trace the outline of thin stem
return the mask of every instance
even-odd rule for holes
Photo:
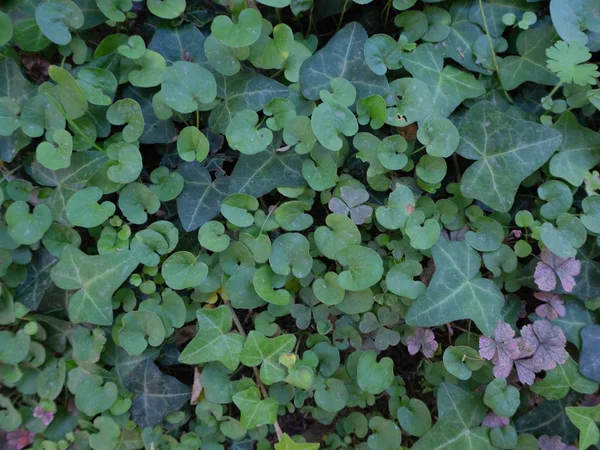
[[[53,96],[48,93],[45,94],[56,107],[66,120],[74,131],[78,133],[89,143],[95,148],[103,153],[105,151],[99,146],[84,133],[74,121],[67,116],[66,112],[62,106]]]
[[[560,80],[553,88],[548,95],[541,103],[537,105],[533,112],[534,115],[540,108],[541,108],[545,105],[547,101],[551,100],[553,96],[563,84]]]
[[[336,31],[336,32],[339,31],[340,27],[341,27],[346,10],[349,0],[345,0],[344,4],[340,17]]]
[[[498,63],[491,36],[489,30],[485,14],[482,3],[482,0],[479,0],[479,6],[482,17],[483,18],[484,26],[488,40],[494,64],[499,81],[505,95],[507,99],[511,104],[514,103],[510,95],[504,86]]]
[[[393,0],[388,0],[387,4],[386,4],[382,10],[382,12],[381,16],[384,17],[383,23],[383,27],[385,28],[389,19],[389,16]]]
[[[573,105],[571,106],[562,113],[560,114],[564,114],[564,112],[568,112],[573,110],[574,109],[585,105],[587,101],[593,97],[597,96],[599,92],[595,92],[592,94],[590,94],[581,100],[580,100]]]
[[[196,110],[196,128],[200,129],[200,123],[199,110]]]
[[[22,165],[20,165],[6,173],[3,172],[2,180],[0,180],[1,181],[8,180],[8,177],[18,170],[24,166]]]
[[[189,126],[188,122],[185,119],[179,112],[175,111],[174,111],[181,120],[186,126]]]
[[[313,5],[310,10],[309,15],[309,21],[308,30],[306,36],[307,37],[309,36],[312,28],[313,22],[313,17],[314,3],[313,1]]]
[[[231,305],[230,301],[223,299],[224,304],[228,307],[232,314],[233,322],[234,322],[239,333],[246,339],[247,335],[239,318],[235,310]],[[264,399],[268,399],[269,397],[268,393],[265,387],[260,378],[260,375],[257,367],[253,367],[253,371],[255,376],[257,385],[262,394]],[[277,421],[276,421],[274,425],[278,439],[280,439],[283,433]]]
[[[424,150],[425,150],[425,148],[427,147],[423,146],[419,148],[418,149],[413,151],[409,156],[415,155],[416,154]]]

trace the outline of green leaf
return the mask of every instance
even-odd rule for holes
[[[536,382],[531,388],[533,392],[549,400],[556,400],[564,398],[571,389],[584,394],[590,394],[596,392],[598,388],[598,383],[587,379],[580,374],[578,364],[570,357],[564,365],[559,365],[554,369],[547,372],[543,380]]]
[[[126,377],[125,384],[127,390],[136,395],[132,402],[131,417],[141,428],[157,426],[168,414],[178,411],[190,401],[191,389],[173,377],[164,375],[150,359],[146,359],[140,364]]]
[[[174,19],[183,13],[186,7],[186,0],[147,0],[147,6],[151,13],[163,19]]]
[[[495,283],[490,280],[482,278],[480,272],[481,260],[477,252],[471,249],[466,241],[446,241],[441,239],[431,250],[436,267],[432,280],[424,294],[418,298],[409,311],[406,320],[410,325],[423,327],[434,326],[456,320],[469,318],[473,320],[480,330],[487,336],[491,335],[501,317],[501,310],[504,305],[504,298]]]
[[[2,46],[12,39],[13,33],[13,27],[12,22],[9,16],[5,12],[0,12],[0,46]]]
[[[115,205],[111,202],[107,201],[98,203],[103,194],[100,188],[94,187],[88,187],[77,192],[69,198],[66,207],[66,215],[68,219],[73,225],[88,228],[96,227],[100,225],[113,215],[116,209]]]
[[[420,437],[426,434],[431,428],[431,414],[426,404],[420,400],[412,397],[406,404],[403,400],[402,406],[397,410],[398,421],[400,425],[405,431],[414,436]]]
[[[329,88],[331,80],[338,78],[344,78],[355,86],[359,100],[372,95],[385,96],[390,88],[384,76],[373,73],[367,64],[364,57],[364,49],[368,39],[368,35],[362,25],[357,22],[353,22],[341,28],[325,46],[304,62],[300,70],[300,82],[302,93],[307,99],[314,100],[319,99],[319,94],[321,90]]]
[[[369,449],[374,450],[396,450],[400,442],[401,442],[402,434],[398,426],[392,421],[384,419],[385,418],[375,416],[370,419],[369,426],[374,432],[368,439],[367,441]]]
[[[297,201],[293,201],[289,202],[285,202],[275,209],[274,214],[275,219],[280,226],[287,231],[301,231],[306,229],[313,224],[313,217],[310,215],[303,212],[306,211],[310,211],[311,207],[308,203]]]
[[[550,4],[550,12],[553,24],[562,39],[568,42],[577,42],[583,45],[587,44],[591,33],[600,31],[600,23],[598,20],[598,4],[592,0],[552,0]],[[588,33],[584,32],[589,29]]]
[[[319,450],[319,444],[303,443],[297,443],[286,433],[284,433],[277,444],[275,444],[275,450]]]
[[[277,419],[277,411],[279,404],[275,398],[268,398],[264,400],[261,399],[261,395],[259,389],[255,387],[250,387],[243,391],[236,393],[232,398],[233,403],[238,407],[241,413],[240,423],[248,430],[256,428],[262,425],[275,423]]]
[[[355,116],[348,108],[334,102],[332,103],[322,103],[314,110],[311,119],[311,126],[314,134],[321,145],[330,150],[335,151],[339,151],[342,147],[344,141],[338,136],[343,135],[349,137],[355,135],[358,131],[358,124]]]
[[[484,361],[478,354],[476,350],[468,346],[450,346],[444,351],[443,358],[443,363],[446,370],[451,374],[461,380],[467,380],[471,378],[473,372],[478,370],[483,366]]]
[[[594,407],[567,407],[566,410],[567,415],[571,421],[580,431],[579,440],[579,449],[586,449],[591,446],[597,444],[600,439],[600,431],[596,423],[596,422],[600,422],[600,406],[596,406]]]
[[[217,88],[219,93],[218,98],[223,99],[211,112],[209,118],[209,127],[214,131],[220,133],[225,134],[228,124],[237,113],[248,110],[259,111],[263,109],[265,105],[276,98],[285,98],[289,93],[288,88],[276,81],[259,74],[248,74],[240,72],[235,75],[230,77],[219,77]]]
[[[382,259],[376,251],[370,248],[358,245],[351,245],[337,252],[336,257],[337,261],[344,266],[345,270],[339,274],[338,281],[340,287],[349,291],[361,291],[375,285],[381,278],[383,274],[383,266]]]
[[[151,214],[155,214],[160,207],[160,202],[157,196],[151,192],[149,188],[140,183],[132,183],[126,186],[121,191],[119,195],[118,205],[127,220],[135,224],[144,224],[147,220],[147,213]]]
[[[93,68],[83,68],[77,72],[77,82],[83,91],[88,101],[94,105],[107,106],[112,104],[118,85],[117,80],[113,74],[108,70],[100,68]]]
[[[77,290],[70,298],[68,307],[70,320],[75,323],[87,322],[99,325],[112,325],[112,313],[111,298],[114,293],[136,268],[138,264],[129,251],[95,256],[86,255],[78,249],[69,245],[64,248],[59,261],[50,271],[52,280],[60,289]]]
[[[238,112],[230,122],[226,130],[226,136],[230,147],[243,153],[248,155],[252,155],[264,151],[273,140],[273,134],[271,130],[267,128],[256,128],[259,121],[258,113],[250,110]]]
[[[557,36],[556,32],[552,26],[542,26],[520,32],[516,42],[516,46],[519,56],[513,55],[506,56],[499,61],[499,72],[504,86],[508,91],[516,88],[527,81],[545,85],[554,85],[558,82],[558,78],[546,66],[546,62],[545,49],[551,46]]]
[[[229,47],[236,48],[245,47],[253,44],[260,38],[262,26],[263,26],[262,17],[258,9],[250,8],[246,8],[239,14],[237,23],[233,23],[230,18],[224,15],[219,15],[212,21],[211,28],[212,34],[225,45]]]
[[[585,244],[587,235],[585,227],[577,217],[567,213],[561,213],[556,220],[556,227],[547,222],[542,225],[540,232],[540,236],[543,243],[549,248],[551,252],[559,256],[567,258],[576,256],[578,247],[579,248]]]
[[[109,122],[114,125],[123,125],[127,124],[123,130],[122,135],[125,142],[132,143],[138,140],[144,131],[144,120],[140,106],[138,102],[130,98],[119,100],[110,106],[106,113],[106,116]]]
[[[68,118],[73,119],[77,119],[84,115],[88,108],[88,103],[84,92],[77,82],[68,71],[60,67],[54,66],[50,66],[48,72],[51,79],[57,83],[57,87],[51,92],[63,108]]]
[[[400,229],[403,230],[406,226],[407,221],[409,217],[414,210],[415,202],[415,198],[413,193],[410,188],[404,185],[398,185],[388,197],[387,206],[381,206],[376,209],[376,215],[377,221],[387,229],[392,230]]]
[[[108,417],[97,417],[93,423],[95,428],[100,432],[91,434],[89,438],[90,447],[94,450],[112,450],[116,448],[119,443],[119,439],[121,435],[121,431],[119,425],[112,419]]]
[[[296,342],[296,337],[290,334],[281,336],[274,338],[268,338],[256,331],[252,330],[248,335],[241,354],[240,355],[240,360],[245,366],[254,367],[261,365],[260,372],[260,378],[264,384],[270,385],[284,379],[286,375],[286,368],[278,362],[280,354],[292,351]]]
[[[346,406],[349,398],[349,394],[345,384],[343,381],[335,378],[330,378],[326,380],[320,378],[315,385],[314,401],[322,409],[328,412],[333,413],[340,411]]]
[[[486,386],[484,398],[484,403],[493,410],[496,415],[503,417],[512,417],[517,410],[520,404],[520,395],[518,390],[513,386],[507,384],[506,379],[502,378],[497,378],[493,380]]]
[[[201,246],[213,252],[219,253],[225,250],[229,246],[230,238],[225,232],[225,228],[222,223],[215,221],[210,221],[201,226],[198,232],[198,240]]]
[[[286,276],[291,273],[297,278],[303,278],[309,274],[313,264],[313,260],[310,254],[310,246],[309,242],[302,234],[296,233],[286,233],[279,236],[273,241],[271,254],[269,258],[269,262],[274,272],[280,275]]]
[[[126,184],[134,182],[139,176],[143,168],[142,156],[137,146],[124,142],[121,142],[109,145],[106,151],[107,156],[111,159],[107,173],[108,178],[115,183]]]
[[[600,72],[597,71],[598,67],[596,64],[581,64],[592,58],[588,48],[583,45],[578,41],[574,41],[569,44],[563,41],[559,41],[545,51],[548,58],[547,66],[550,70],[558,75],[562,83],[574,83],[583,86],[596,83],[595,77],[600,76]]]
[[[254,223],[254,216],[248,211],[254,211],[258,209],[259,205],[258,200],[251,196],[244,194],[234,194],[225,198],[221,206],[221,212],[226,219],[234,225],[238,227],[248,227]]]
[[[415,51],[403,54],[401,60],[404,66],[413,77],[425,83],[429,88],[432,98],[432,110],[439,116],[446,117],[452,113],[465,99],[478,97],[484,94],[485,90],[481,82],[475,79],[472,74],[461,71],[452,66],[443,67],[443,56],[430,44],[420,44]]]
[[[377,395],[386,390],[392,382],[394,375],[394,365],[392,359],[387,357],[383,358],[377,363],[377,356],[374,351],[369,350],[362,353],[358,361],[357,374],[357,382],[361,389],[371,394]]]
[[[149,190],[158,197],[161,202],[165,202],[173,200],[180,194],[184,186],[184,181],[182,176],[178,173],[169,171],[167,167],[162,166],[153,170],[150,176],[153,185],[149,186]]]
[[[366,63],[373,72],[378,75],[385,75],[388,69],[392,70],[400,68],[400,59],[402,55],[402,51],[400,45],[392,37],[385,34],[377,34],[372,36],[366,41],[364,50]]]
[[[129,311],[123,316],[121,326],[118,331],[118,337],[120,345],[131,355],[138,356],[142,354],[149,344],[154,347],[161,345],[165,337],[165,330],[159,316],[152,311]]]
[[[438,449],[461,450],[467,449],[472,450],[492,449],[488,436],[488,429],[479,426],[486,414],[487,409],[483,403],[481,394],[466,391],[461,388],[445,382],[441,384],[438,390],[438,401],[439,421],[411,448],[415,450],[434,450]]]
[[[427,153],[434,157],[446,158],[452,155],[458,146],[460,137],[458,131],[449,119],[441,118],[435,118],[427,121],[424,126],[420,127],[417,132],[417,138],[426,148]]]
[[[199,285],[206,277],[208,273],[208,266],[203,262],[198,260],[192,253],[184,251],[179,251],[169,256],[163,264],[161,272],[167,285],[173,289],[187,289]]]
[[[240,356],[244,343],[244,339],[240,334],[230,332],[232,325],[232,314],[230,309],[223,305],[213,310],[203,308],[197,310],[196,315],[198,322],[198,332],[191,342],[186,346],[179,357],[179,361],[184,364],[200,364],[212,361],[218,361],[231,370],[235,370],[239,364]]]
[[[78,409],[88,416],[94,416],[109,409],[117,399],[118,393],[116,384],[111,381],[105,381],[101,375],[95,374],[98,372],[103,374],[108,372],[96,366],[92,366],[84,368],[78,367],[68,373],[68,384],[69,390],[75,394],[75,404]]]
[[[84,22],[84,16],[77,4],[69,0],[46,0],[38,6],[35,11],[35,17],[38,25],[45,36],[53,42],[59,45],[67,45],[71,40],[71,34],[70,29],[75,30],[81,28]]]
[[[8,232],[11,238],[20,244],[25,245],[29,245],[34,244],[39,241],[47,230],[49,229],[52,222],[52,214],[49,207],[45,205],[36,205],[31,212],[28,204],[23,201],[16,201],[7,208],[5,215],[5,219],[8,226]]]
[[[190,113],[202,108],[204,104],[208,104],[215,100],[217,93],[217,85],[214,76],[207,70],[198,64],[184,61],[178,61],[163,71],[163,79],[161,87],[161,93],[164,100],[169,107],[181,113]]]
[[[23,361],[28,355],[31,343],[31,337],[22,330],[17,331],[16,333],[6,330],[0,330],[0,362],[7,364],[14,365]]]
[[[489,102],[482,101],[469,110],[459,127],[461,138],[457,153],[466,158],[476,160],[463,174],[461,188],[463,195],[480,200],[490,207],[502,212],[508,211],[513,204],[515,195],[522,181],[543,165],[560,145],[561,139],[560,133],[541,125],[511,117],[503,113]],[[504,134],[502,139],[497,138],[499,133]]]
[[[209,150],[209,142],[205,135],[193,126],[188,126],[181,130],[177,142],[177,151],[180,157],[185,161],[192,161],[197,160],[198,162],[202,162],[208,154]]]
[[[565,180],[574,186],[579,186],[584,182],[584,173],[600,163],[600,134],[579,124],[575,116],[572,112],[565,112],[560,117],[558,121],[554,124],[553,128],[561,133],[563,138],[557,152],[550,161],[550,171],[553,176]]]
[[[361,241],[360,233],[358,228],[350,218],[341,214],[329,214],[325,220],[326,226],[320,226],[315,231],[315,243],[320,252],[329,259],[336,260],[339,252],[344,249],[350,246],[359,245]]]

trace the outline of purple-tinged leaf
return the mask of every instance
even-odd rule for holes
[[[495,414],[494,412],[490,411],[486,416],[482,422],[482,426],[490,428],[502,428],[506,426],[510,423],[510,418],[506,417],[502,417]]]
[[[546,292],[554,290],[556,286],[556,277],[558,277],[565,291],[571,292],[576,285],[574,277],[580,273],[581,269],[581,263],[574,258],[565,258],[555,255],[546,248],[541,254],[541,258],[536,267],[534,275],[534,279],[539,289]]]
[[[540,320],[531,325],[526,325],[521,330],[521,338],[518,339],[521,358],[515,362],[520,381],[530,385],[535,381],[535,374],[543,370],[551,370],[555,368],[557,364],[563,364],[567,361],[569,354],[565,349],[566,339],[562,330],[557,326],[553,326],[548,320]]]
[[[415,329],[415,335],[407,338],[408,351],[411,355],[415,355],[420,349],[425,357],[430,358],[433,356],[438,346],[434,333],[429,329],[420,327]]]
[[[535,298],[545,303],[540,305],[535,309],[535,313],[540,317],[552,321],[559,317],[564,317],[566,314],[566,309],[563,301],[558,295],[544,292],[534,293]]]
[[[484,336],[480,336],[479,345],[480,349],[479,352],[482,357],[488,360],[491,360],[494,366],[493,373],[496,378],[507,378],[512,370],[513,360],[517,359],[520,354],[517,341],[514,337],[515,333],[511,326],[498,320],[498,324],[495,329],[491,339]]]
[[[542,435],[538,440],[538,445],[540,450],[575,450],[578,448],[570,445],[568,446],[563,443],[560,436],[555,436],[551,437],[547,435]]]

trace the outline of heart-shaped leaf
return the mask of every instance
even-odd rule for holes
[[[180,251],[172,254],[163,264],[161,272],[167,285],[173,289],[185,289],[193,287],[200,284],[206,277],[208,273],[208,268],[206,264],[198,260],[194,255],[189,252],[184,251]]]
[[[52,135],[53,142],[43,142],[39,144],[36,149],[36,159],[45,167],[51,170],[65,169],[70,165],[73,146],[72,134],[65,130],[56,130]]]

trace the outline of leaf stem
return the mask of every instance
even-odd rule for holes
[[[553,96],[563,84],[562,81],[559,81],[541,103],[537,105],[533,112],[534,115],[538,110],[544,106],[547,101],[552,99]]]
[[[498,63],[491,36],[489,30],[487,22],[485,13],[483,7],[482,0],[479,0],[479,7],[483,20],[485,29],[489,44],[495,68],[500,84],[505,95],[508,101],[512,104],[514,103],[510,95],[504,86]]]
[[[314,1],[313,4],[310,10],[309,15],[309,21],[308,30],[306,36],[307,38],[310,34],[313,23],[313,19]]]
[[[382,10],[382,13],[380,18],[385,17],[383,21],[383,27],[385,28],[389,19],[389,16],[393,0],[388,0],[388,1]]]
[[[63,116],[69,124],[74,131],[78,133],[89,143],[95,148],[100,151],[104,153],[104,150],[86,135],[72,119],[67,116],[66,112],[62,106],[53,96],[48,93],[45,94],[49,99],[55,106]]]
[[[421,147],[413,151],[409,156],[412,156],[424,150],[425,150],[426,146],[421,146]]]
[[[239,333],[246,339],[247,335],[240,320],[231,304],[229,300],[223,299],[223,302],[229,309],[231,311],[233,320]],[[257,367],[253,367],[253,370],[256,381],[258,387],[261,392],[264,399],[268,399],[269,397],[268,393],[265,387],[260,378],[260,375]],[[278,439],[280,439],[283,433],[276,419],[274,426]]]
[[[195,112],[196,118],[196,128],[200,129],[200,125],[199,110],[196,110],[196,114]]]
[[[343,7],[338,24],[336,31],[336,32],[340,30],[343,20],[348,4],[350,0],[345,0]]]

